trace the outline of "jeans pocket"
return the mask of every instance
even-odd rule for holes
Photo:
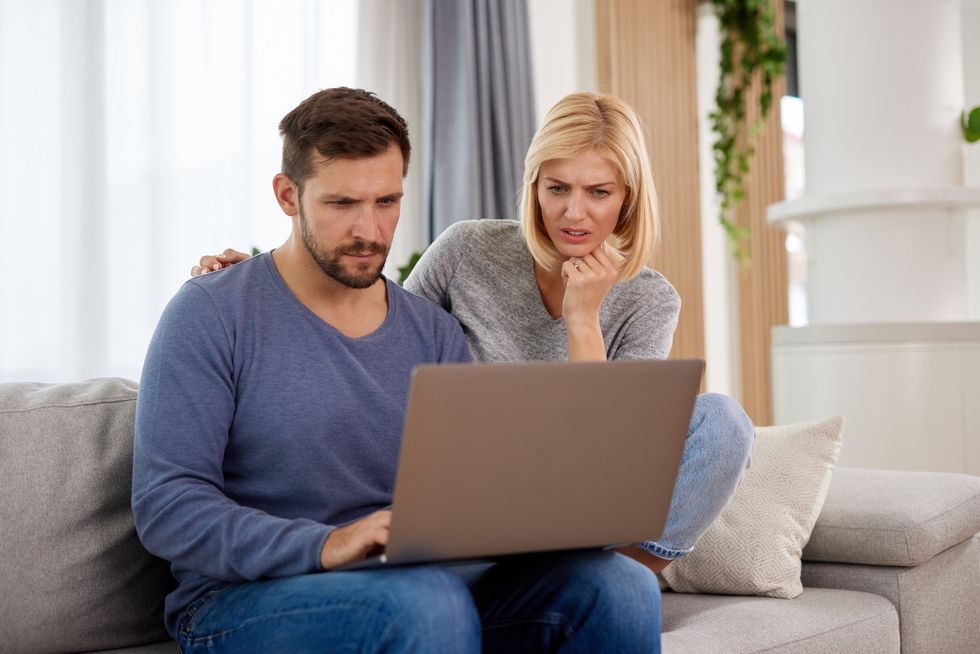
[[[221,589],[211,589],[184,609],[179,616],[178,621],[178,630],[181,635],[185,637],[191,637],[192,626],[195,618],[200,612],[216,598]]]

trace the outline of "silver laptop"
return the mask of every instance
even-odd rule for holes
[[[672,360],[581,363],[532,363],[425,365],[414,370],[394,491],[389,541],[382,555],[348,565],[345,569],[383,565],[486,558],[533,552],[605,547],[656,539],[662,535],[704,365],[701,360]]]

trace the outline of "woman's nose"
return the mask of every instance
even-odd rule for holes
[[[569,194],[565,213],[568,218],[573,219],[580,219],[584,217],[585,213],[585,209],[583,199],[579,194],[573,192]]]

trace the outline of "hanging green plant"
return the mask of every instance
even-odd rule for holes
[[[744,184],[750,168],[749,163],[754,153],[753,138],[760,130],[773,102],[772,84],[785,72],[786,46],[776,29],[776,19],[771,0],[710,0],[718,20],[721,39],[720,78],[715,100],[716,108],[709,116],[716,138],[713,146],[716,190],[720,199],[720,220],[739,263],[747,263],[751,255],[747,241],[750,229],[735,225],[733,211],[745,195]],[[760,73],[759,118],[750,131],[745,130],[747,96],[753,77]]]
[[[965,110],[961,116],[961,122],[964,138],[969,143],[974,143],[980,140],[980,106],[976,106],[968,114]]]
[[[403,286],[410,274],[421,257],[422,252],[418,251],[413,251],[405,265],[398,267],[398,274],[399,272],[397,283]]]

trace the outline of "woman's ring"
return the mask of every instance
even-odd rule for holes
[[[571,258],[570,261],[575,269],[579,271],[579,260],[576,258]]]

